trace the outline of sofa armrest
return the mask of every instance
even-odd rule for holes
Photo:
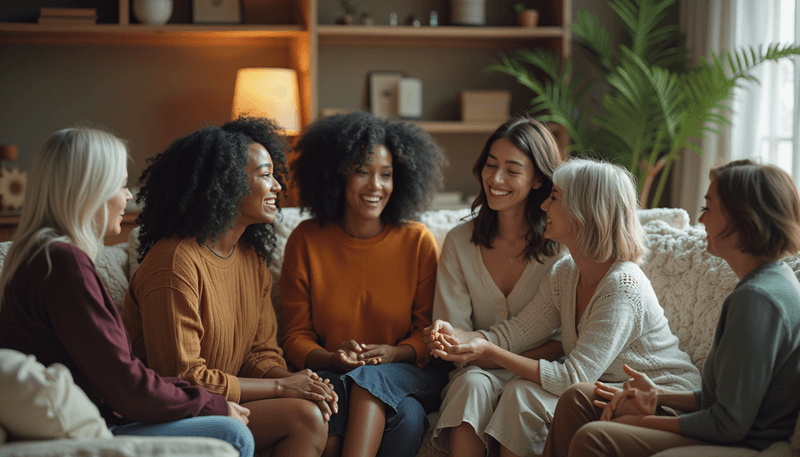
[[[73,439],[63,439],[36,441],[19,441],[0,445],[0,456],[53,457],[105,457],[109,456],[120,457],[153,456],[155,455],[181,457],[209,456],[220,457],[238,457],[239,454],[232,445],[224,441],[212,438],[198,437],[145,437],[122,436],[114,438],[77,440]]]

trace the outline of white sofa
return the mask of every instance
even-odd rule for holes
[[[705,253],[705,233],[702,226],[690,227],[688,213],[679,209],[656,209],[639,212],[647,233],[649,252],[642,264],[643,269],[650,279],[668,318],[672,329],[680,340],[681,348],[689,354],[696,365],[701,368],[711,343],[722,302],[738,281],[724,261]],[[122,305],[129,277],[137,267],[135,250],[136,240],[134,231],[128,242],[107,248],[96,264],[116,304]],[[758,452],[753,450],[720,446],[706,446],[661,452],[658,457],[694,456],[759,457],[777,456],[786,457],[800,457],[800,430],[796,429],[792,440],[776,443],[766,451]],[[280,311],[279,276],[286,239],[299,222],[307,217],[293,207],[282,210],[283,218],[277,223],[278,247],[273,254],[270,266],[275,280],[272,296],[278,315]],[[120,448],[127,447],[121,443],[127,439],[116,438],[104,440],[73,441],[67,440],[47,443],[54,452],[35,455],[112,455],[111,453],[93,451],[102,446],[113,446],[118,442]],[[468,214],[468,210],[442,210],[425,212],[420,219],[434,234],[440,247],[447,232]],[[448,455],[434,449],[427,438],[417,457]],[[0,457],[7,448],[19,449],[25,446],[41,446],[42,443],[17,443],[0,446]],[[787,262],[800,277],[800,257],[791,257]],[[0,243],[0,262],[5,254],[8,243]],[[112,454],[126,456],[138,454],[122,449]],[[171,455],[169,450],[163,448],[162,452],[147,452],[143,454]],[[172,440],[165,437],[164,446]],[[436,414],[431,419],[435,422]]]

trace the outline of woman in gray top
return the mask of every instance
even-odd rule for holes
[[[710,351],[705,362],[701,389],[684,392],[667,392],[653,384],[647,376],[628,368],[631,377],[622,390],[598,383],[573,386],[560,398],[544,451],[547,456],[621,455],[645,457],[669,448],[707,444],[726,444],[763,450],[775,442],[788,439],[793,432],[800,408],[800,396],[796,396],[796,387],[800,382],[800,283],[782,257],[800,251],[800,199],[791,178],[778,167],[759,165],[748,160],[734,162],[713,170],[700,221],[707,227],[707,252],[725,259],[740,280],[733,292],[726,298]],[[677,417],[664,414],[661,405],[685,412]]]

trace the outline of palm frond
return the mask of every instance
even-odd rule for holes
[[[588,12],[582,10],[577,12],[577,20],[572,27],[572,32],[580,38],[575,43],[588,51],[590,60],[600,68],[609,71],[612,67],[612,59],[614,50],[610,35],[606,28],[601,26],[598,18],[590,15]]]
[[[581,82],[580,76],[572,78],[572,67],[570,61],[565,65],[563,70],[559,70],[559,58],[557,54],[539,49],[534,51],[523,49],[515,52],[513,57],[501,56],[501,63],[488,66],[485,71],[496,71],[504,73],[516,78],[517,82],[530,89],[535,95],[531,102],[529,110],[533,113],[546,113],[539,116],[541,120],[555,122],[565,127],[573,142],[571,149],[578,150],[585,148],[584,135],[587,122],[586,115],[581,113],[577,106],[587,89]],[[542,81],[537,80],[525,65],[533,66],[546,74],[549,78]]]

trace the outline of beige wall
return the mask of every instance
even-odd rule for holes
[[[0,44],[0,144],[10,143],[19,145],[20,158],[17,164],[23,170],[29,168],[33,155],[47,136],[55,130],[85,122],[104,126],[129,142],[134,163],[129,170],[133,186],[146,165],[146,158],[165,149],[171,141],[209,123],[220,123],[228,120],[236,69],[250,66],[288,66],[285,55],[257,47],[172,47],[52,46]],[[525,109],[531,96],[509,77],[500,74],[484,75],[483,66],[497,60],[498,50],[428,50],[424,52],[402,49],[384,50],[325,48],[320,50],[320,108],[366,108],[367,73],[372,70],[403,70],[410,76],[423,78],[424,119],[456,119],[458,115],[457,94],[459,88],[507,87],[513,91],[512,112]],[[488,134],[436,135],[447,151],[452,165],[446,170],[446,188],[470,194],[477,188],[469,170]],[[615,19],[601,1],[573,0],[573,9],[588,9],[606,19]],[[323,0],[320,6],[321,22],[329,21],[337,12],[328,0]],[[361,83],[353,84],[342,68],[357,69]],[[379,2],[361,0],[362,8]],[[453,83],[452,72],[460,75]]]
[[[130,141],[130,152],[135,162],[129,170],[133,185],[144,168],[146,158],[166,148],[171,141],[209,123],[225,122],[230,115],[236,69],[250,66],[288,66],[284,56],[275,57],[265,48],[211,47],[141,47],[0,45],[0,143],[18,144],[20,157],[17,163],[21,169],[28,169],[35,152],[51,132],[83,122],[106,127],[119,136]]]

